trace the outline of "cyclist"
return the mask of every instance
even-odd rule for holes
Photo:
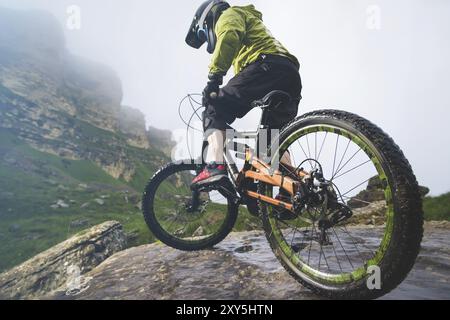
[[[198,49],[207,42],[207,50],[212,56],[207,85],[203,92],[203,102],[206,108],[203,114],[203,125],[208,145],[205,160],[207,164],[205,168],[192,182],[193,186],[208,186],[228,176],[224,164],[223,151],[224,131],[238,118],[243,118],[251,109],[251,102],[260,99],[272,90],[281,90],[290,94],[292,98],[291,102],[270,113],[267,123],[271,129],[279,129],[296,117],[301,96],[302,85],[299,70],[299,62],[270,32],[263,23],[262,15],[253,5],[243,6],[230,6],[227,1],[217,0],[210,0],[204,2],[196,12],[185,42],[192,47]],[[233,64],[235,77],[222,87],[224,77]]]

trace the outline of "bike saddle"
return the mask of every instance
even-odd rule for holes
[[[274,90],[269,93],[263,98],[262,99],[253,101],[251,105],[253,108],[258,107],[263,109],[267,109],[274,110],[278,108],[282,105],[290,103],[292,101],[292,97],[286,92],[279,90]]]

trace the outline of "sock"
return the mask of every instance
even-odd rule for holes
[[[206,163],[210,163],[223,164],[224,162],[223,154],[224,142],[224,137],[225,135],[223,131],[219,130],[212,130],[207,139],[209,146],[208,144],[207,153],[205,159]]]

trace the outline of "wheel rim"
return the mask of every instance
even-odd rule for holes
[[[198,199],[200,203],[195,211],[188,208],[192,205],[193,194],[190,188],[190,184],[197,173],[191,168],[180,168],[177,172],[165,177],[161,183],[157,186],[152,203],[152,210],[154,214],[154,218],[162,233],[173,240],[187,244],[194,245],[214,238],[226,222],[227,216],[227,208],[228,204],[226,198],[216,191],[200,193]]]
[[[322,244],[316,245],[315,234],[319,229],[314,223],[310,213],[305,212],[293,222],[281,221],[277,215],[278,209],[266,206],[271,231],[271,235],[278,244],[278,254],[289,266],[295,272],[304,279],[318,285],[341,285],[360,280],[366,276],[368,267],[375,265],[379,266],[388,248],[393,230],[393,222],[394,214],[391,189],[387,174],[382,164],[383,158],[369,140],[363,135],[343,126],[321,124],[309,126],[298,130],[292,134],[283,142],[275,153],[275,157],[284,154],[286,150],[290,151],[293,158],[322,158],[326,158],[325,145],[335,138],[333,148],[337,150],[336,143],[339,147],[339,139],[344,147],[341,155],[335,151],[330,164],[332,172],[328,174],[336,185],[342,184],[337,180],[343,180],[344,176],[353,172],[361,171],[367,164],[372,165],[373,171],[379,178],[382,184],[383,201],[385,208],[382,213],[382,226],[370,228],[379,233],[378,242],[364,238],[367,227],[351,227],[347,225],[331,228],[328,235],[332,244],[325,248]],[[347,202],[352,194],[359,194],[360,189],[370,182],[363,179],[364,184],[356,183],[357,188],[350,188],[346,191],[341,193],[343,202]],[[358,158],[352,155],[356,152],[366,155],[367,160],[359,163],[352,163]],[[276,188],[266,186],[266,195],[271,196],[277,192]],[[350,152],[352,143],[359,151]],[[298,145],[298,153],[292,151],[294,145]],[[313,167],[313,163],[305,164],[305,170],[308,165]],[[359,257],[360,262],[355,261],[355,255]],[[315,259],[310,258],[315,250]],[[346,235],[345,241],[340,235]],[[347,259],[347,268],[343,267]]]

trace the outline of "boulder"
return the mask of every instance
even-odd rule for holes
[[[385,198],[384,192],[382,186],[382,184],[378,176],[370,178],[366,189],[361,191],[355,196],[350,199],[347,203],[353,209],[366,207],[371,203],[384,200]],[[430,192],[429,188],[423,186],[419,186],[420,194],[424,197]]]
[[[366,225],[379,226],[384,224],[386,220],[385,214],[387,209],[385,201],[375,201],[366,206],[354,209],[353,210],[353,216],[345,223],[348,225]]]
[[[93,269],[106,259],[115,253],[124,249],[126,245],[126,239],[120,223],[112,221],[99,225],[80,233],[40,254],[18,266],[4,273],[0,274],[0,299],[31,299],[38,298],[60,287],[69,281],[71,277],[75,274],[79,276]]]

